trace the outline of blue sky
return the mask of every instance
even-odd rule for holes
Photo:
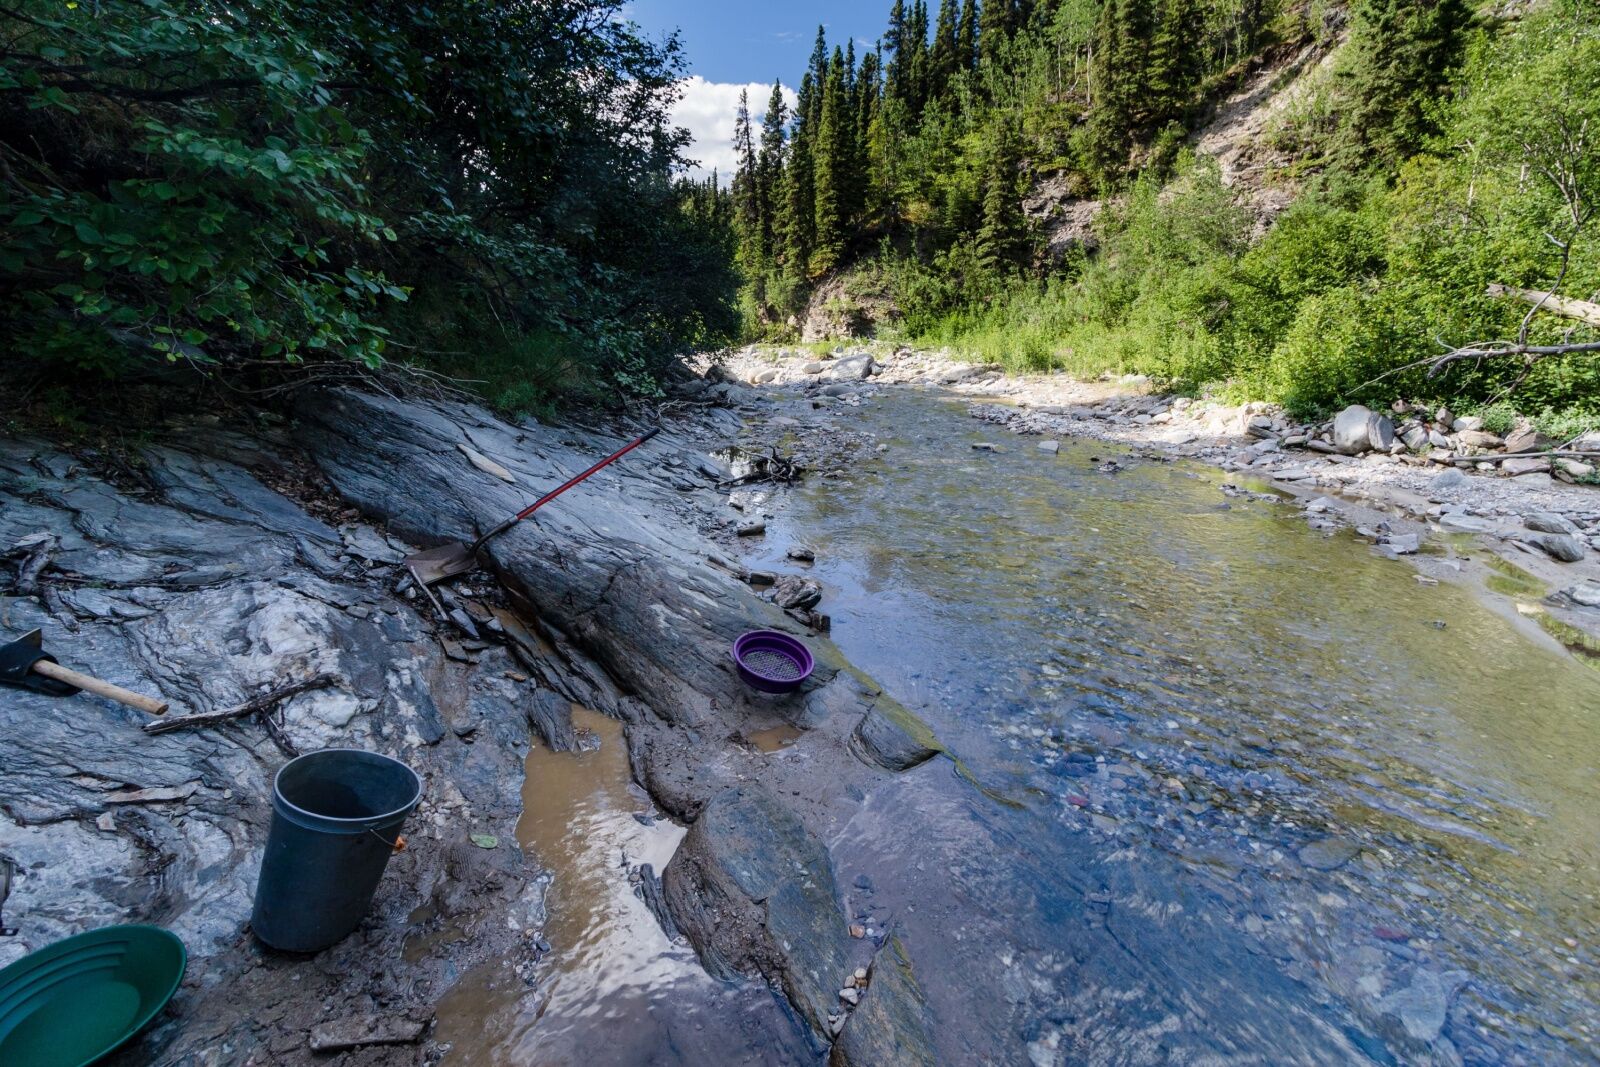
[[[730,2],[726,0],[629,0],[624,12],[653,36],[675,29],[681,29],[691,72],[713,83],[742,83],[798,80],[809,57],[818,24],[826,26],[830,46],[856,36],[858,52],[864,43],[876,41],[886,24],[891,0],[809,0],[799,3]]]
[[[748,89],[752,111],[759,122],[775,77],[791,91],[806,67],[819,23],[826,28],[830,48],[855,37],[858,55],[882,34],[892,0],[807,0],[801,3],[730,2],[726,0],[628,0],[623,13],[653,37],[678,29],[681,33],[691,74],[674,114],[679,124],[689,129],[695,140],[689,154],[702,164],[694,173],[703,175],[715,168],[725,180],[733,165],[732,138],[735,108],[741,88]]]

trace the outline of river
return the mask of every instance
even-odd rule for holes
[[[1428,586],[1351,536],[1311,531],[1295,508],[1224,488],[1225,476],[1206,467],[1139,459],[1111,445],[1066,442],[1056,456],[969,418],[960,404],[902,392],[851,414],[848,427],[880,445],[844,479],[813,479],[782,497],[749,564],[793,573],[790,546],[812,547],[840,650],[928,721],[960,762],[939,759],[860,797],[858,813],[829,844],[844,908],[913,961],[944,1062],[1355,1062],[1584,1063],[1595,1059],[1600,875],[1600,673],[1515,624],[1481,592],[1450,582]],[[760,991],[714,987],[663,937],[638,958],[640,932],[621,922],[631,979],[586,985],[607,1025],[636,1036],[600,1062],[729,1062],[804,1059],[789,1017]],[[547,826],[523,839],[557,874],[552,898],[553,986],[478,1015],[470,1048],[515,1049],[517,1063],[569,1063],[583,1058],[560,1011],[560,975],[605,957],[563,911],[561,882],[606,864],[612,888],[583,887],[586,902],[627,887],[612,838],[584,852]],[[683,1047],[652,1034],[712,1033]],[[770,758],[805,760],[803,738]],[[656,996],[641,995],[637,976],[652,974]],[[671,851],[659,834],[637,847]],[[612,907],[638,917],[631,894]]]

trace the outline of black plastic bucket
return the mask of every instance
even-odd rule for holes
[[[422,781],[409,766],[390,757],[355,749],[327,749],[302,755],[282,767],[274,780],[273,815],[255,895],[251,929],[265,944],[284,951],[315,952],[334,944],[355,929],[367,911],[404,822],[421,798]]]

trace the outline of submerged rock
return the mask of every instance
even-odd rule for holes
[[[929,727],[905,708],[881,703],[875,704],[861,720],[853,734],[853,741],[865,757],[878,765],[894,771],[902,771],[915,767],[941,753],[943,748]]]
[[[1361,845],[1357,842],[1347,839],[1330,837],[1304,845],[1298,852],[1299,860],[1309,868],[1324,871],[1338,869],[1361,852]]]

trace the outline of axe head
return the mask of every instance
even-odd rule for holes
[[[34,673],[32,667],[40,661],[57,662],[55,658],[42,650],[42,633],[38,628],[16,640],[0,646],[0,684],[30,690],[52,696],[70,696],[80,692],[78,688],[63,682]]]

